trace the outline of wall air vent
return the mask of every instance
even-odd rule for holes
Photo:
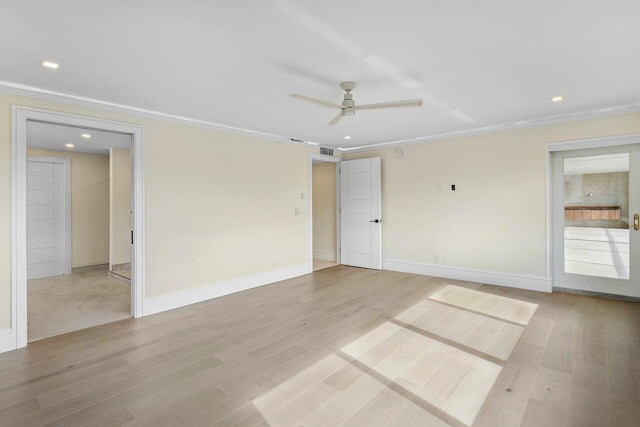
[[[320,147],[320,154],[325,155],[333,156],[334,150],[331,148],[324,147]]]

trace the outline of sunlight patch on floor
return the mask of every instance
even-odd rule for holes
[[[537,309],[537,305],[535,304],[501,296],[480,292],[465,288],[450,285],[432,295],[429,299],[469,310],[475,312],[526,326]]]
[[[449,285],[438,292],[396,315],[253,401],[255,407],[270,425],[411,425],[472,425],[521,335],[538,305],[455,286]]]

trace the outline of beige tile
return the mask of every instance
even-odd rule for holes
[[[110,277],[106,268],[67,275],[32,280],[28,280],[28,338],[30,342],[58,335],[124,319],[131,317],[130,310],[130,286]]]

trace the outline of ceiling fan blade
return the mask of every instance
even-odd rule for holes
[[[371,104],[361,105],[356,105],[356,110],[365,109],[391,108],[398,107],[406,107],[421,106],[423,103],[422,99],[414,99],[410,100],[406,100],[387,102]]]
[[[334,125],[338,123],[341,119],[343,117],[342,115],[342,111],[341,111],[327,124],[330,125]]]
[[[302,95],[298,94],[290,94],[291,97],[311,102],[324,106],[333,108],[337,108],[341,109],[342,107],[341,105],[322,100]]]

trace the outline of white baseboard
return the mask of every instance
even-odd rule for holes
[[[536,277],[495,272],[483,271],[429,264],[410,262],[398,260],[383,260],[382,265],[383,270],[388,270],[416,274],[482,283],[515,288],[552,293],[552,284],[551,279]]]
[[[153,314],[177,308],[234,293],[288,279],[311,273],[309,263],[304,263],[285,268],[238,278],[205,286],[151,298],[145,299],[143,309],[144,316]]]
[[[0,353],[8,351],[15,350],[16,348],[16,338],[13,330],[7,330],[3,331],[0,331]]]
[[[336,261],[337,257],[335,252],[317,251],[313,251],[313,258],[316,259],[331,261]]]

